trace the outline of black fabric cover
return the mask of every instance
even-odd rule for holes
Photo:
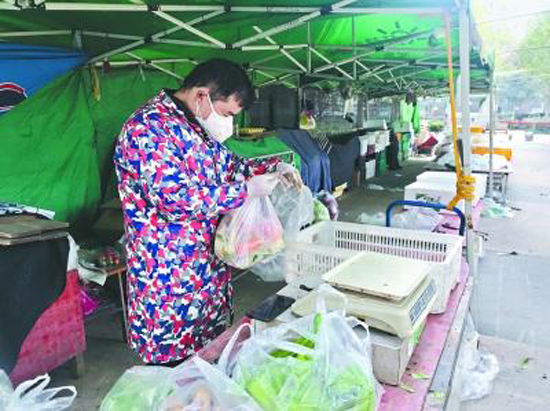
[[[299,112],[298,95],[296,90],[280,85],[274,85],[272,86],[264,87],[260,89],[259,100],[262,100],[261,107],[258,107],[258,110],[269,110],[269,124],[263,126],[272,131],[278,128],[293,129],[297,129],[299,125]],[[261,122],[266,122],[265,112],[261,115]],[[258,119],[260,115],[255,113],[255,118]]]
[[[334,187],[352,181],[354,172],[358,166],[358,162],[360,155],[360,140],[356,137],[345,136],[337,140],[331,138],[330,140],[332,144],[329,154],[330,164],[330,171],[332,182]]]
[[[268,129],[271,129],[271,103],[269,99],[265,99],[260,98],[260,99],[255,100],[251,107],[247,111],[250,120],[248,126],[253,127],[260,127]]]
[[[69,243],[67,238],[45,241],[39,241],[25,244],[10,246],[0,246],[0,368],[9,374],[15,365],[22,345],[26,337],[40,316],[59,296],[65,288],[69,247]]]
[[[321,149],[316,141],[312,139],[308,132],[303,130],[282,130],[277,130],[280,139],[293,151],[299,154],[301,159],[301,167],[300,174],[305,185],[309,187],[313,194],[315,194],[323,190],[331,192],[332,188],[330,172],[330,160],[326,153]]]

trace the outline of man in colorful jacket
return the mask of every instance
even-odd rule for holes
[[[128,272],[128,302],[129,344],[146,363],[174,365],[201,349],[223,331],[232,320],[232,290],[230,269],[215,257],[213,250],[214,234],[221,216],[233,209],[240,207],[248,196],[257,197],[269,194],[281,176],[299,181],[299,174],[291,167],[275,159],[263,162],[245,160],[229,152],[221,143],[233,133],[233,117],[252,103],[254,96],[252,85],[241,67],[224,59],[213,59],[198,65],[188,76],[179,90],[164,90],[135,112],[124,125],[115,148],[115,161],[119,190],[124,214]]]

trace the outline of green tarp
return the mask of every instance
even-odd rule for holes
[[[243,157],[248,158],[256,157],[288,152],[293,151],[275,135],[270,135],[265,138],[257,139],[240,140],[235,138],[228,139],[225,143],[226,147],[233,152]],[[301,162],[300,156],[296,153],[294,153],[293,158],[294,164],[297,169],[300,170]],[[290,156],[286,155],[281,157],[286,161],[290,160]]]
[[[115,139],[126,118],[137,108],[163,87],[177,87],[176,81],[160,72],[145,70],[143,79],[137,70],[121,70],[100,76],[101,99],[97,102],[92,95],[91,78],[88,69],[80,69],[55,81],[0,118],[0,132],[2,148],[0,159],[0,201],[18,202],[55,211],[57,219],[70,221],[77,229],[90,227],[96,216],[97,209],[104,195],[103,190],[112,172],[112,151]],[[108,198],[114,193],[107,193]]]

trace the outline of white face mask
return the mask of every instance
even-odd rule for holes
[[[208,96],[208,100],[212,111],[211,112],[207,119],[203,119],[198,115],[199,111],[199,105],[198,100],[196,105],[197,109],[197,120],[206,131],[216,140],[221,143],[233,135],[233,116],[228,116],[226,117],[222,116],[216,112],[211,101],[210,96]]]

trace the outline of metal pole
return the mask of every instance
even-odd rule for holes
[[[489,198],[493,199],[493,185],[494,181],[493,164],[494,135],[495,129],[495,87],[494,76],[492,76],[490,88],[489,101],[489,112],[490,120],[489,149],[489,191],[488,189]]]
[[[356,34],[355,19],[352,15],[352,34],[353,54],[354,58],[356,58],[357,54],[356,43]],[[357,60],[358,59],[354,59],[353,64],[353,78],[357,80]]]
[[[461,7],[459,11],[459,28],[460,50],[461,93],[461,114],[462,132],[461,136],[463,151],[463,172],[465,176],[471,176],[471,146],[470,123],[470,53],[471,49],[470,34],[470,23],[469,2],[461,2]],[[465,215],[467,223],[466,237],[467,241],[467,259],[471,274],[475,275],[477,271],[477,266],[475,257],[473,223],[473,207],[472,200],[465,200]]]
[[[312,59],[311,40],[311,31],[310,22],[307,22],[307,42],[308,46],[307,61],[307,72],[311,74],[312,68]]]

